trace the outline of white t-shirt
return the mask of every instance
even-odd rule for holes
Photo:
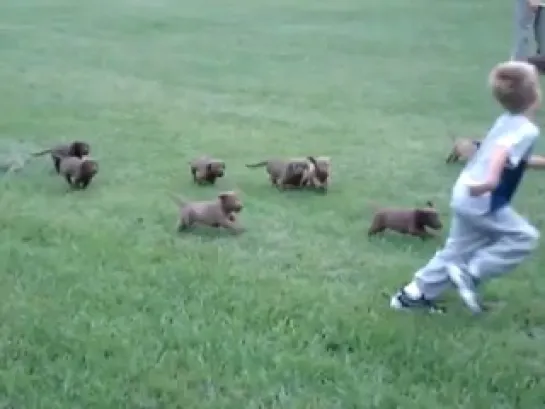
[[[490,211],[494,207],[492,195],[502,195],[502,202],[509,202],[517,187],[524,171],[523,162],[527,160],[531,154],[534,145],[539,135],[539,128],[524,115],[514,115],[507,113],[502,115],[497,119],[478,149],[462,171],[453,188],[451,204],[452,208],[459,211],[474,214],[484,214]],[[508,162],[500,183],[500,187],[493,192],[489,192],[477,197],[470,196],[467,184],[472,181],[481,182],[487,179],[491,156],[498,144],[508,148]]]

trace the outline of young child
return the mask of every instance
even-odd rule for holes
[[[449,235],[443,248],[422,268],[416,272],[412,281],[391,298],[391,307],[397,309],[408,309],[415,307],[436,308],[434,300],[453,283],[457,288],[461,299],[471,311],[478,313],[483,310],[476,289],[479,283],[488,279],[501,276],[513,270],[538,246],[539,232],[511,207],[510,203],[525,172],[528,160],[539,134],[539,129],[532,121],[541,101],[538,74],[533,66],[525,62],[509,61],[497,65],[489,74],[489,83],[494,97],[506,112],[499,116],[483,141],[479,149],[466,165],[452,189],[451,205],[452,217]]]

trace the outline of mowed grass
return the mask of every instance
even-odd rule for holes
[[[545,406],[545,257],[541,251],[513,274],[486,287],[484,296],[494,303],[492,311],[478,319],[469,315],[453,293],[446,296],[447,316],[390,312],[387,299],[431,256],[443,240],[421,241],[389,234],[369,241],[366,232],[374,205],[416,206],[433,199],[448,224],[450,188],[460,168],[443,164],[453,135],[482,135],[499,111],[484,86],[489,68],[510,55],[511,4],[494,1],[268,0],[113,0],[5,0],[0,3],[0,138],[2,149],[37,149],[65,139],[89,140],[101,172],[87,191],[68,194],[66,182],[52,173],[48,158],[34,160],[22,173],[0,181],[0,408],[26,409],[279,408],[527,409]],[[168,193],[178,193],[188,198],[207,199],[227,189],[238,189],[246,206],[240,220],[249,230],[238,238],[201,229],[183,236],[174,232],[177,210]],[[334,169],[333,184],[327,197],[309,192],[280,193],[269,186],[264,170],[249,170],[243,165],[272,155],[331,155]],[[190,180],[187,161],[205,152],[227,160],[227,176],[214,187],[196,187]],[[515,205],[537,225],[543,223],[543,174],[535,172],[529,176]]]

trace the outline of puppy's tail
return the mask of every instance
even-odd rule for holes
[[[31,154],[31,156],[38,157],[36,156],[41,156],[52,152],[52,149],[50,148],[45,150],[37,152]]]
[[[267,160],[252,164],[246,164],[245,166],[248,168],[254,168],[266,166],[268,164],[268,160]]]
[[[170,196],[177,205],[181,207],[187,204],[188,202],[187,200],[179,196],[172,193],[169,193]]]

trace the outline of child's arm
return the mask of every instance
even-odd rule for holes
[[[507,163],[516,168],[526,156],[529,150],[538,136],[538,130],[533,128],[523,127],[517,132],[507,134],[496,142],[496,146],[491,155],[487,176],[483,182],[476,182],[469,185],[471,196],[478,196],[494,190],[498,185],[504,168]]]
[[[533,155],[529,158],[528,163],[528,167],[538,169],[545,168],[545,157],[540,155]]]

